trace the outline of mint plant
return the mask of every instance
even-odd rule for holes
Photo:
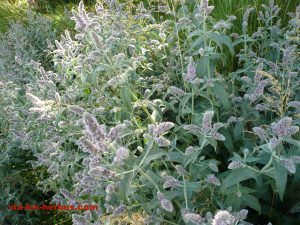
[[[125,11],[126,5],[113,1],[96,4],[94,13],[88,13],[82,1],[72,13],[75,24],[75,35],[67,31],[49,47],[54,64],[51,70],[33,58],[29,67],[34,75],[22,90],[27,98],[15,113],[18,128],[23,134],[18,136],[22,147],[32,149],[36,159],[30,161],[33,168],[47,168],[39,174],[45,177],[37,182],[42,191],[55,193],[52,199],[52,204],[99,205],[99,211],[69,212],[73,224],[111,224],[124,222],[124,216],[138,215],[144,224],[208,224],[219,225],[258,224],[271,222],[290,223],[297,221],[298,199],[290,196],[291,190],[298,197],[297,184],[299,180],[296,172],[299,164],[299,60],[298,53],[299,7],[292,13],[290,22],[286,27],[281,26],[279,18],[280,8],[272,1],[256,9],[252,7],[244,10],[241,33],[229,33],[237,17],[228,15],[225,19],[215,21],[212,15],[214,8],[207,0],[179,2],[171,1],[148,7],[141,2],[133,11]],[[228,54],[238,59],[238,68],[228,75],[222,70],[228,59]],[[249,19],[252,13],[257,13],[260,26],[256,32],[248,33]]]

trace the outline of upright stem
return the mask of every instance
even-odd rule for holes
[[[185,201],[186,209],[188,209],[188,205],[187,194],[187,188],[186,183],[184,175],[183,177],[184,191],[184,195]]]

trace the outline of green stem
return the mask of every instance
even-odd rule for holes
[[[148,110],[147,109],[143,104],[142,107],[142,108],[147,115],[153,124],[154,122],[155,124],[155,122],[152,117]],[[137,96],[129,89],[129,90],[135,101],[138,101],[139,100]]]
[[[191,122],[192,123],[194,112],[194,94],[195,96],[194,92],[194,88],[192,85],[192,109]]]
[[[188,205],[187,194],[187,189],[185,177],[183,176],[184,191],[184,195],[185,201],[186,209],[189,209]]]
[[[263,172],[267,170],[272,164],[274,154],[272,154],[269,161],[261,170],[261,172]]]
[[[153,141],[151,141],[151,143],[146,152],[143,158],[138,166],[135,170],[140,168],[146,159],[153,145]]]

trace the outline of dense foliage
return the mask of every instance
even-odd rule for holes
[[[9,31],[1,37],[0,48],[1,105],[4,110],[1,125],[1,153],[5,156],[1,166],[12,173],[10,159],[23,166],[18,171],[24,170],[39,176],[35,181],[39,191],[53,195],[52,204],[75,205],[79,204],[100,205],[99,211],[64,212],[74,225],[87,224],[111,224],[129,221],[133,224],[201,224],[221,225],[254,224],[296,224],[299,220],[300,192],[299,188],[300,178],[296,172],[300,162],[300,116],[299,42],[300,6],[288,14],[289,22],[283,26],[280,19],[280,8],[272,0],[258,8],[250,7],[244,11],[239,33],[230,33],[237,19],[234,15],[216,21],[212,15],[214,8],[207,0],[187,1],[171,1],[167,4],[145,5],[141,1],[133,11],[128,5],[110,1],[96,4],[94,13],[88,13],[81,1],[77,10],[72,10],[72,18],[76,24],[74,32],[67,31],[56,41],[50,23],[43,19],[29,19],[29,26],[13,25]],[[258,29],[253,32],[249,29],[251,16],[257,14]],[[237,69],[228,72],[227,63],[233,58],[237,60]],[[37,195],[32,195],[36,202],[40,199]],[[9,221],[10,217],[4,215],[4,220]],[[10,189],[0,186],[7,193]],[[5,194],[2,201],[8,201]]]

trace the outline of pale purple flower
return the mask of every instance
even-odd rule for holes
[[[84,34],[76,34],[75,37],[75,39],[79,40],[83,40],[84,36]]]
[[[182,27],[186,27],[192,24],[192,20],[190,20],[190,19],[186,17],[181,17],[183,18],[179,18],[178,22],[178,26]]]
[[[259,97],[263,95],[264,89],[267,84],[267,81],[265,80],[261,80],[258,84],[255,90],[252,94],[249,95],[249,99],[253,102],[257,100]]]
[[[74,194],[73,196],[69,191],[65,189],[61,189],[60,191],[63,196],[68,199],[73,199],[74,198]]]
[[[293,159],[289,159],[285,158],[280,160],[282,161],[281,162],[284,167],[291,173],[294,174],[296,171],[296,169]]]
[[[212,225],[232,225],[235,221],[234,215],[233,217],[228,211],[224,210],[219,210],[215,215],[212,222]]]
[[[73,18],[76,22],[76,26],[75,29],[81,32],[84,31],[87,26],[87,23],[82,15],[78,14],[75,10],[72,10]]]
[[[270,139],[268,143],[269,148],[273,149],[277,148],[275,147],[277,146],[282,142],[280,140],[275,137],[274,137]]]
[[[30,93],[26,93],[26,95],[31,101],[35,106],[40,107],[44,107],[45,105],[45,103],[36,96]]]
[[[169,87],[167,92],[170,94],[175,96],[179,96],[179,97],[184,95],[186,94],[182,89],[172,86]]]
[[[101,36],[99,36],[96,32],[92,31],[91,34],[93,41],[96,47],[101,48],[103,44],[102,43],[103,40]]]
[[[188,82],[192,82],[196,77],[196,70],[195,63],[192,56],[191,58],[190,56],[189,63],[187,68],[187,72],[184,77],[184,80]]]
[[[229,29],[230,29],[232,25],[232,24],[226,21],[222,20],[220,21],[219,21],[212,27],[216,30]]]
[[[83,117],[83,122],[87,131],[93,136],[94,135],[97,133],[98,123],[95,117],[91,114],[87,112],[84,112]]]
[[[106,187],[105,193],[106,192],[108,194],[112,194],[114,192],[115,188],[115,186],[111,184],[108,184]]]
[[[211,131],[212,127],[212,120],[214,113],[213,111],[208,111],[203,114],[202,126],[201,128],[202,132],[206,134],[207,133],[210,131]]]
[[[264,104],[257,104],[255,107],[256,110],[259,111],[267,111],[269,109],[268,106],[267,106]]]
[[[114,211],[114,210],[113,206],[107,203],[105,203],[104,206],[106,210],[106,213],[110,213]]]
[[[236,16],[232,15],[227,18],[231,21],[234,21],[238,18]]]
[[[255,74],[254,81],[255,83],[259,83],[260,82],[262,78],[262,74],[261,71],[263,71],[264,64],[263,63],[259,63],[261,64],[258,64],[255,70]]]
[[[213,12],[214,6],[209,6],[208,1],[209,0],[202,0],[200,4],[200,11],[201,11],[207,15],[211,14],[212,10]]]
[[[113,216],[115,216],[119,215],[123,213],[127,210],[127,206],[123,204],[120,204],[113,212]]]
[[[89,166],[91,168],[95,167],[99,165],[101,161],[101,157],[97,156],[95,156],[91,158],[90,157]]]
[[[232,33],[230,36],[236,39],[237,39],[241,36],[240,35],[236,33]]]
[[[92,176],[96,176],[102,178],[110,178],[114,176],[115,174],[115,173],[111,171],[106,168],[101,166],[96,166],[98,167],[95,167],[89,170],[88,174]]]
[[[188,146],[190,147],[187,147],[185,151],[185,155],[190,155],[195,152],[196,148],[192,146]]]
[[[239,161],[233,160],[235,161],[230,162],[229,166],[228,164],[228,169],[232,170],[241,168],[242,166],[243,168],[243,164]]]
[[[221,184],[218,178],[213,174],[209,174],[209,176],[208,174],[205,180],[206,182],[212,184],[216,186],[220,186]]]
[[[232,97],[232,102],[235,103],[241,103],[243,99],[243,98],[239,96],[236,96]]]
[[[151,90],[147,89],[146,89],[144,93],[144,97],[148,99],[151,93]]]
[[[113,160],[114,163],[118,163],[122,164],[123,160],[127,159],[129,156],[129,152],[127,148],[123,147],[119,147],[116,152],[116,154]]]
[[[236,219],[240,221],[243,220],[245,220],[246,219],[248,214],[248,210],[247,209],[243,209],[236,215]]]
[[[205,218],[204,220],[199,214],[191,213],[187,212],[189,213],[186,213],[183,215],[184,219],[185,222],[188,223],[190,222],[194,224],[199,225],[203,222],[204,222]]]
[[[183,166],[179,165],[176,165],[175,168],[177,172],[180,176],[186,176],[188,173]]]
[[[232,116],[226,121],[229,123],[242,122],[243,120],[244,119],[240,117],[236,117]]]
[[[84,137],[81,137],[79,140],[79,142],[81,146],[83,151],[86,152],[90,153],[91,154],[97,154],[97,152],[100,152],[100,149],[92,142],[88,139]]]
[[[207,87],[214,87],[214,82],[215,84],[216,79],[210,78],[211,79],[206,79],[205,83]]]
[[[124,53],[120,53],[118,54],[114,57],[116,62],[119,62],[124,60],[126,56]]]
[[[171,176],[166,176],[165,181],[163,185],[164,190],[165,189],[168,188],[176,188],[180,186],[180,182],[178,180]]]
[[[170,122],[163,122],[153,125],[149,125],[149,131],[152,135],[158,137],[156,136],[160,136],[162,135],[172,128],[174,127],[174,123]]]
[[[85,225],[86,223],[86,221],[84,217],[77,214],[72,214],[72,221],[74,225]]]
[[[267,133],[263,128],[259,127],[255,127],[252,129],[255,134],[262,140],[265,140],[267,137]]]
[[[276,123],[272,123],[271,126],[273,133],[279,137],[289,136],[289,137],[298,132],[299,131],[299,127],[297,126],[291,126],[292,122],[292,118],[288,117],[284,117]]]
[[[117,126],[111,128],[107,136],[109,139],[113,141],[119,138],[122,133],[126,128],[126,125],[124,124],[120,124],[116,125]]]
[[[245,11],[245,12],[243,16],[243,30],[245,33],[246,29],[247,29],[249,16],[250,14],[254,9],[253,7],[249,8]]]
[[[160,147],[168,147],[170,145],[170,141],[167,139],[163,137],[155,137],[154,140],[158,145]]]
[[[165,13],[168,12],[169,9],[167,5],[159,5],[158,7],[158,11]]]
[[[283,59],[283,64],[287,66],[288,65],[289,65],[291,61],[296,48],[295,46],[291,46],[287,47],[287,48],[283,50],[283,56],[282,61]]]
[[[212,129],[215,133],[217,131],[221,128],[224,127],[224,124],[219,122],[215,123],[214,122]]]
[[[211,136],[213,139],[221,141],[225,141],[225,136],[219,133],[215,132],[216,133],[212,133]]]

